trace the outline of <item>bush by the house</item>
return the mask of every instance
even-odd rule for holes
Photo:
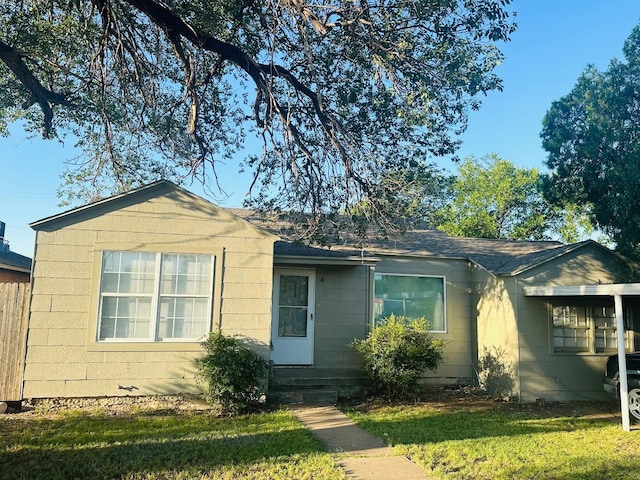
[[[247,412],[257,407],[264,392],[264,388],[269,367],[268,362],[237,338],[223,335],[219,330],[209,334],[208,338],[202,343],[208,354],[197,360],[198,370],[198,378],[205,387],[205,398],[210,403],[219,405],[226,414],[238,414]]]
[[[419,378],[427,370],[435,371],[444,359],[444,341],[434,338],[433,334],[429,331],[428,324],[424,317],[416,319],[392,315],[385,319],[374,328],[365,339],[356,339],[349,345],[363,356],[365,372],[371,379],[380,394],[390,399],[413,397],[420,391]]]

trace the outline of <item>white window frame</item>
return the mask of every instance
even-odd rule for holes
[[[375,288],[375,278],[377,275],[384,276],[404,277],[425,278],[431,278],[440,279],[442,282],[442,289],[443,295],[442,304],[443,328],[442,330],[436,329],[430,329],[431,332],[436,333],[447,333],[448,326],[447,315],[447,287],[446,276],[413,274],[395,273],[374,272],[373,299],[374,304],[372,310],[372,323],[375,327],[376,319],[375,303],[377,298]],[[427,321],[431,321],[432,320],[426,317]]]
[[[549,319],[550,345],[552,353],[559,354],[594,354],[611,355],[617,351],[617,345],[610,348],[599,348],[598,343],[599,332],[602,332],[604,345],[606,345],[606,331],[612,331],[615,338],[616,333],[615,314],[608,317],[603,316],[598,318],[610,318],[612,325],[605,326],[596,324],[596,312],[598,309],[609,308],[613,309],[613,304],[608,304],[596,302],[574,302],[569,301],[565,302],[555,302],[549,304]],[[555,328],[562,328],[566,330],[581,330],[585,332],[584,338],[586,339],[587,346],[583,349],[576,347],[559,347],[555,345]],[[579,319],[584,320],[584,325],[569,325],[563,326],[555,325],[554,320],[554,309],[563,307],[577,308]],[[629,352],[632,348],[632,338],[630,332],[631,312],[630,308],[624,307],[625,337],[625,349]]]
[[[160,252],[136,252],[117,250],[104,250],[100,262],[100,276],[98,296],[97,321],[95,336],[95,342],[100,343],[173,343],[177,342],[186,343],[200,343],[211,330],[211,322],[213,307],[213,302],[215,266],[215,254]],[[103,292],[104,257],[105,253],[139,253],[155,256],[155,266],[153,282],[154,288],[152,293],[137,293]],[[126,338],[100,338],[102,318],[103,297],[124,297],[151,298],[149,325],[148,337]],[[158,338],[159,329],[161,300],[163,297],[172,298],[207,298],[206,322],[203,335],[197,338],[187,337]],[[161,274],[163,258],[169,256],[194,256],[209,257],[211,264],[206,293],[200,294],[162,294],[161,289],[162,278]]]

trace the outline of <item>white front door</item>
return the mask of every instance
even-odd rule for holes
[[[304,269],[275,269],[274,276],[272,334],[272,345],[271,360],[277,365],[313,365],[313,356],[315,289],[315,271]]]

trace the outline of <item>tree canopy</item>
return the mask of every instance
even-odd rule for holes
[[[578,79],[570,93],[553,103],[545,116],[541,135],[544,149],[548,152],[547,166],[552,170],[545,183],[545,196],[557,205],[563,205],[569,202],[583,206],[585,211],[590,212],[597,226],[612,238],[620,252],[633,258],[640,259],[640,176],[640,24],[634,28],[624,45],[623,52],[626,61],[612,60],[605,71],[600,71],[593,66],[588,66]]]
[[[451,201],[436,213],[435,222],[439,229],[452,236],[521,240],[537,240],[548,239],[553,234],[562,234],[557,228],[559,212],[551,207],[542,197],[541,178],[538,170],[519,167],[495,154],[491,154],[480,158],[468,157],[460,165],[451,187]]]
[[[225,179],[217,179],[216,168],[223,162],[237,162],[238,153],[255,139],[259,142],[239,165],[254,176],[246,206],[307,212],[315,219],[349,210],[349,206],[366,200],[370,212],[380,211],[396,193],[384,177],[436,156],[454,154],[458,145],[457,135],[466,128],[468,110],[479,108],[481,96],[502,86],[493,69],[503,60],[495,42],[508,40],[515,28],[509,0],[436,0],[324,1],[309,3],[299,0],[11,0],[0,2],[0,129],[6,134],[9,123],[21,119],[27,130],[51,138],[74,138],[83,155],[69,173],[70,191],[84,200],[128,189],[157,178],[182,179],[190,175],[223,188]]]

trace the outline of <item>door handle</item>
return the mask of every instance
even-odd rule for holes
[[[314,320],[313,315],[313,313],[310,313],[310,321],[313,321]]]

